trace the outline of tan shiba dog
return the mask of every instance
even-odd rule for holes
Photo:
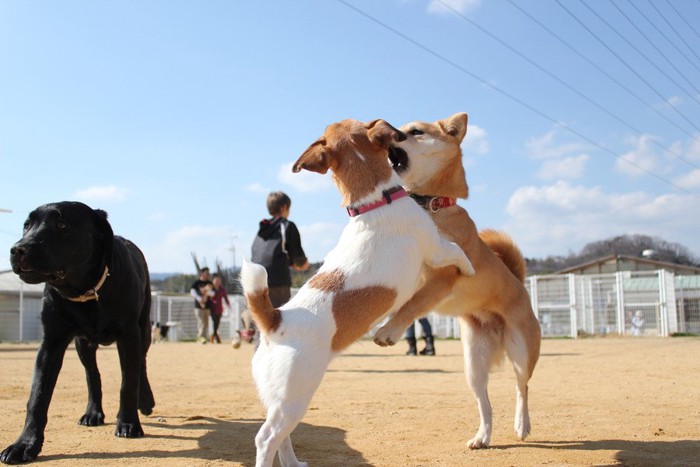
[[[466,378],[477,400],[480,416],[480,426],[477,433],[467,444],[470,449],[489,447],[492,430],[492,411],[487,391],[489,372],[506,354],[512,362],[517,377],[516,396],[515,431],[521,440],[530,433],[530,420],[528,410],[528,384],[539,356],[541,336],[540,326],[532,310],[529,296],[523,284],[526,270],[524,258],[516,245],[506,234],[490,230],[477,233],[475,224],[466,211],[456,204],[456,198],[467,198],[468,192],[460,146],[467,129],[467,114],[460,113],[434,123],[414,122],[402,126],[400,130],[408,137],[405,141],[393,143],[390,159],[412,197],[429,211],[442,237],[458,244],[470,259],[476,272],[474,276],[460,276],[454,268],[435,269],[426,274],[423,286],[375,335],[375,342],[380,345],[392,345],[400,340],[406,328],[418,317],[431,310],[460,318]]]

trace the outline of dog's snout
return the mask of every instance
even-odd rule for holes
[[[10,255],[13,256],[21,256],[26,255],[27,251],[26,247],[22,246],[14,245],[16,246],[11,247],[10,251]]]

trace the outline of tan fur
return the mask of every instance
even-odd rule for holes
[[[423,285],[377,334],[380,338],[374,341],[381,345],[393,344],[382,340],[394,330],[405,329],[417,318],[432,310],[459,317],[464,326],[479,339],[498,342],[496,349],[490,356],[490,364],[502,357],[504,352],[521,342],[526,355],[520,356],[521,364],[514,362],[516,374],[521,370],[527,382],[531,377],[539,356],[541,336],[539,323],[532,310],[529,295],[523,284],[526,271],[525,261],[519,249],[507,234],[491,230],[478,234],[475,224],[465,209],[457,205],[430,214],[443,237],[458,244],[471,260],[476,272],[475,276],[462,276],[446,270],[430,270],[425,275]],[[467,114],[457,114],[447,119],[433,123],[415,122],[403,126],[399,129],[408,135],[416,134],[415,129],[420,131],[433,141],[421,145],[419,133],[400,145],[409,155],[409,170],[402,175],[409,191],[418,195],[466,198],[469,192],[462,164],[461,142],[466,132]],[[431,176],[426,176],[414,167],[411,173],[411,147],[417,152],[426,148],[440,148],[420,155],[430,159],[419,166],[433,171]],[[470,449],[488,446],[488,437],[484,444],[479,435],[469,442]],[[529,431],[529,421],[519,434],[523,439]],[[467,360],[481,357],[464,355]],[[527,385],[519,391],[527,394]]]
[[[279,309],[273,308],[269,299],[269,294],[267,288],[260,291],[246,294],[246,298],[249,309],[258,327],[268,333],[274,332],[280,326],[282,317]]]
[[[339,352],[362,337],[373,324],[384,315],[394,302],[397,295],[396,290],[380,286],[373,286],[360,289],[345,290],[336,294],[333,301],[332,310],[337,329],[332,341],[332,348],[333,352]]]
[[[377,139],[382,140],[395,137],[396,130],[383,120],[378,120],[365,124],[351,120],[345,120],[328,126],[323,136],[307,148],[294,165],[293,171],[297,172],[303,169],[325,174],[331,168],[334,180],[342,196],[342,205],[349,206],[368,195],[380,184],[388,180],[392,176],[391,168],[386,162],[385,151],[371,141]],[[357,153],[365,154],[364,160],[358,157]],[[384,157],[376,157],[379,153]]]
[[[336,293],[341,291],[343,289],[345,282],[345,276],[343,272],[339,270],[335,270],[327,272],[320,272],[315,275],[309,280],[308,285],[313,288],[326,292]]]

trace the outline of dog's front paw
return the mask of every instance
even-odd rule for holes
[[[101,410],[89,410],[79,419],[79,424],[85,426],[99,426],[104,425],[104,421],[105,415]]]
[[[464,255],[464,259],[457,264],[457,266],[459,269],[461,274],[467,276],[472,276],[476,274],[476,272],[470,260],[465,256]]]
[[[490,444],[490,436],[486,434],[479,431],[476,436],[467,442],[468,449],[481,449],[488,448]]]
[[[136,438],[143,437],[144,433],[142,428],[139,422],[133,423],[129,423],[118,421],[116,427],[115,436],[119,437],[130,438]]]
[[[387,323],[379,329],[376,333],[374,337],[374,342],[378,345],[383,347],[388,346],[392,346],[396,344],[401,338],[405,329],[390,325],[391,324]]]
[[[0,453],[0,462],[7,464],[16,464],[30,462],[36,459],[42,448],[42,442],[38,441],[26,441],[20,438],[13,444],[9,446]]]

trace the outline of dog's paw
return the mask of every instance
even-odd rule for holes
[[[140,423],[127,423],[118,421],[116,427],[115,436],[119,437],[130,438],[136,438],[143,437],[144,433]]]
[[[460,261],[457,265],[458,269],[459,269],[461,274],[467,276],[472,276],[476,274],[476,272],[470,260],[465,256],[464,255],[464,259]]]
[[[395,326],[391,326],[387,323],[376,331],[374,338],[374,342],[378,345],[383,347],[388,346],[392,346],[396,344],[401,338],[405,329],[400,329]]]
[[[470,449],[484,449],[489,447],[490,443],[490,436],[479,432],[476,436],[467,442],[467,447]]]
[[[524,441],[530,433],[531,428],[529,416],[526,415],[522,417],[516,417],[514,428],[519,439]]]
[[[41,442],[26,442],[20,439],[13,444],[9,446],[0,453],[0,462],[7,464],[16,464],[30,462],[36,459],[41,450],[42,444]]]
[[[103,412],[95,410],[96,411],[87,411],[80,419],[78,423],[84,426],[99,426],[104,425],[105,416]]]

